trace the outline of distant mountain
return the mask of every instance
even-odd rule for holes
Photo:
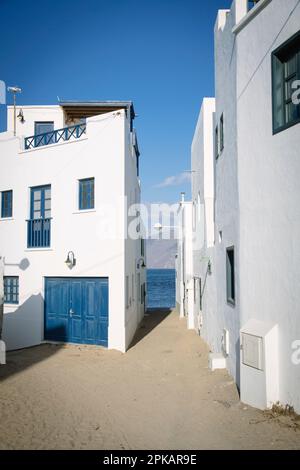
[[[177,253],[177,240],[165,240],[147,239],[146,244],[147,268],[158,269],[175,269],[175,256]]]

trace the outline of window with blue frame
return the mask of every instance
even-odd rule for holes
[[[43,122],[35,122],[35,136],[41,136],[44,134],[52,133],[53,131],[53,135],[49,134],[51,135],[47,138],[47,144],[55,143],[54,128],[54,123],[53,121],[49,122],[41,121]],[[35,147],[41,146],[45,145],[44,139],[41,137],[36,137],[35,140]]]
[[[45,248],[50,247],[51,239],[51,185],[43,186],[31,188],[31,195],[30,218],[27,222],[28,228],[28,240],[27,244],[28,248]]]
[[[35,122],[35,135],[39,135],[45,133],[52,132],[54,129],[54,123],[53,121],[49,122],[41,121],[43,122]]]
[[[13,191],[11,190],[7,191],[3,191],[1,194],[1,218],[8,218],[12,217],[12,213],[13,195]]]
[[[19,302],[19,277],[15,276],[4,276],[3,281],[4,279],[4,303],[11,304],[18,304]]]
[[[79,210],[84,210],[93,209],[95,204],[94,197],[94,189],[95,185],[94,182],[94,178],[89,178],[85,179],[79,180]]]
[[[31,209],[30,214],[31,220],[43,219],[47,219],[51,218],[51,188],[50,184],[45,186],[35,187],[31,188]]]

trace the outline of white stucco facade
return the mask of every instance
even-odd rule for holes
[[[176,261],[176,306],[181,318],[187,318],[187,325],[189,329],[194,329],[193,304],[194,287],[193,284],[193,264],[192,245],[193,241],[192,224],[192,203],[185,201],[185,195],[182,193],[181,201],[179,205],[177,214],[178,232],[178,245]]]
[[[222,353],[226,359],[227,368],[241,390],[241,397],[254,406],[269,406],[275,401],[292,406],[300,413],[300,364],[292,358],[300,333],[299,307],[300,303],[300,251],[297,245],[300,236],[299,187],[300,170],[299,153],[300,139],[299,122],[277,133],[273,133],[272,110],[272,52],[298,33],[300,28],[300,6],[298,0],[261,0],[249,12],[247,0],[235,0],[230,10],[219,11],[215,28],[215,100],[204,99],[192,146],[192,201],[198,215],[193,246],[193,278],[201,280],[203,290],[200,304],[198,291],[195,297],[194,314],[196,328],[207,342],[213,353]],[[271,383],[264,401],[257,391],[259,381],[252,380],[255,374],[245,372],[240,336],[246,326],[261,323],[261,330],[269,332],[265,340],[265,355],[262,366],[264,373],[260,379],[266,388],[270,376]],[[226,250],[234,247],[234,280],[235,302],[228,302],[226,286]],[[222,118],[224,123],[224,148],[220,149],[220,124]],[[211,261],[211,274],[206,275],[207,261]],[[218,159],[216,153],[216,129],[218,125]],[[203,244],[199,249],[199,232],[203,233]],[[241,364],[244,378],[253,377],[247,382],[241,381]]]
[[[59,129],[77,122],[76,118],[67,120],[64,106],[22,106],[25,122],[21,123],[17,118],[16,136],[13,135],[13,109],[8,106],[8,131],[0,134],[0,159],[1,163],[0,192],[13,190],[13,208],[12,217],[0,219],[0,254],[4,259],[4,276],[19,276],[19,303],[15,305],[4,304],[3,338],[9,350],[40,344],[44,339],[44,300],[45,277],[108,278],[109,286],[108,347],[125,352],[144,313],[144,299],[139,295],[141,284],[145,282],[145,270],[141,265],[141,233],[137,233],[136,240],[130,240],[127,235],[129,221],[127,211],[130,204],[140,202],[140,183],[138,175],[136,149],[133,145],[132,104],[118,105],[114,102],[101,107],[101,113],[97,114],[97,102],[93,106],[93,111],[86,120],[86,132],[79,138],[24,150],[24,136],[33,136],[35,121],[54,122],[54,129]],[[30,189],[41,185],[51,185],[51,245],[46,248],[27,248],[27,221],[30,217]],[[87,210],[79,210],[79,179],[94,178],[94,208]],[[69,251],[75,252],[76,264],[71,270],[64,262]],[[88,103],[85,110],[93,104]],[[78,109],[83,106],[78,102]]]

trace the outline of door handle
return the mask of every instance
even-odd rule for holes
[[[74,313],[73,309],[70,309],[69,313],[71,317],[72,317],[75,312]]]

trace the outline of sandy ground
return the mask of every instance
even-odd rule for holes
[[[184,320],[179,320],[176,313],[156,312],[146,318],[127,354],[92,347],[45,345],[20,351],[9,353],[7,366],[0,366],[0,449],[288,449],[300,449],[300,423],[295,419],[279,417],[252,409],[240,403],[234,383],[225,371],[211,372],[207,367],[207,348],[195,332],[187,331]]]

